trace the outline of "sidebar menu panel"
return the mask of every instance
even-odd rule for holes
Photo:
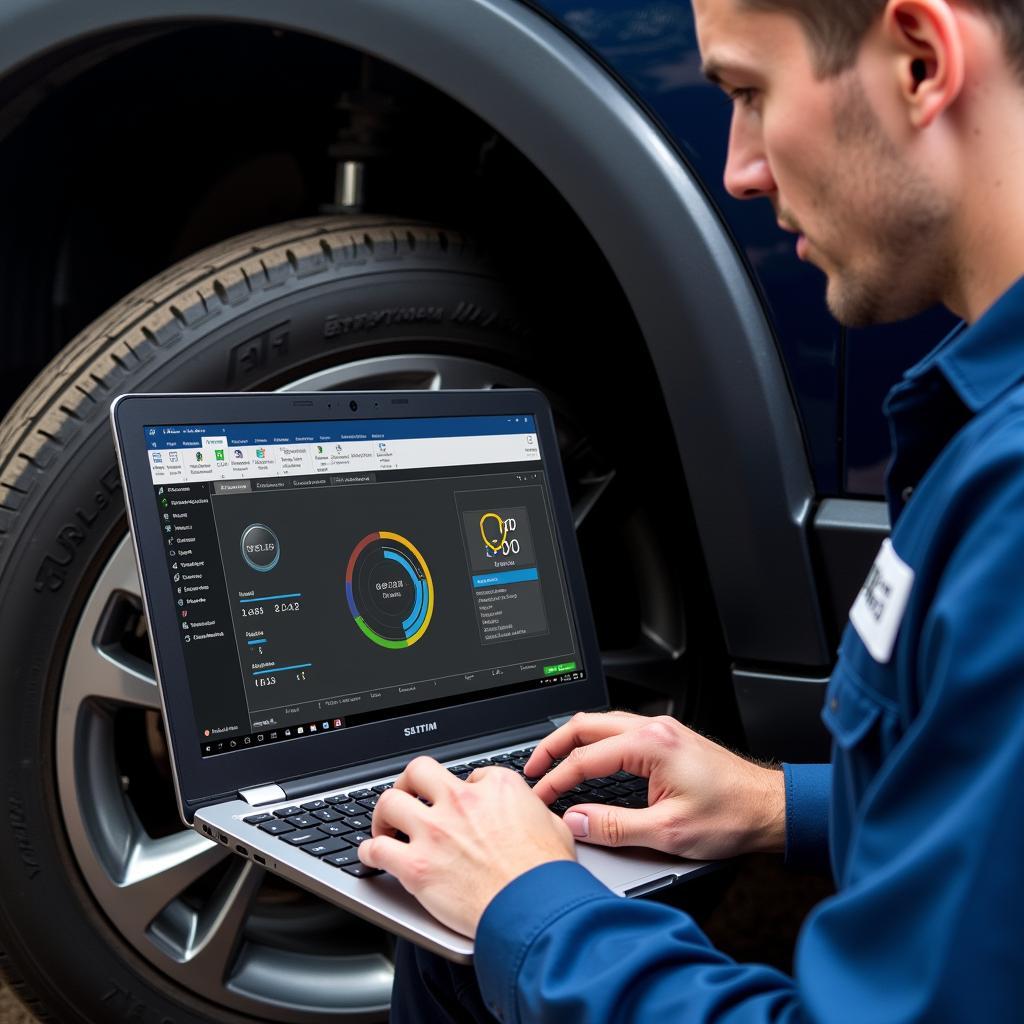
[[[234,750],[245,741],[232,738],[247,736],[250,731],[248,711],[240,686],[223,684],[229,679],[240,680],[240,669],[224,582],[208,483],[189,484],[169,484],[155,489],[166,550],[167,570],[172,588],[187,671],[190,677],[204,681],[207,685],[192,686],[193,706],[200,727],[203,753]]]

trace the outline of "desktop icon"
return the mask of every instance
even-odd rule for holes
[[[265,449],[257,447],[256,450],[256,459],[262,460],[266,458]]]
[[[342,720],[339,718],[334,720],[334,727],[337,728],[341,728],[342,724]]]
[[[215,449],[214,453],[216,461],[224,461],[225,457],[225,453],[224,449]]]
[[[203,462],[203,454],[200,450],[195,453],[195,462]]]
[[[172,451],[168,453],[168,461],[172,463],[177,463],[179,460],[179,455],[177,451]]]
[[[244,455],[241,449],[233,449],[233,457],[238,460],[243,459]]]

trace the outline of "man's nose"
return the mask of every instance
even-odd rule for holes
[[[738,199],[751,199],[770,196],[774,193],[776,186],[768,161],[755,133],[743,130],[738,124],[738,119],[734,117],[729,140],[729,149],[724,178],[724,186],[731,196]]]

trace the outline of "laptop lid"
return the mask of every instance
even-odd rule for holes
[[[607,707],[607,694],[550,407],[538,390],[121,396],[111,411],[182,815],[189,823],[196,808],[254,786],[291,780],[545,721],[582,708]]]

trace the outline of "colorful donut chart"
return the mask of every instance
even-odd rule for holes
[[[346,596],[352,616],[364,635],[376,644],[387,649],[409,648],[424,636],[431,620],[434,607],[434,587],[426,562],[416,547],[407,539],[393,532],[379,531],[368,534],[355,545],[348,562],[345,577]]]

